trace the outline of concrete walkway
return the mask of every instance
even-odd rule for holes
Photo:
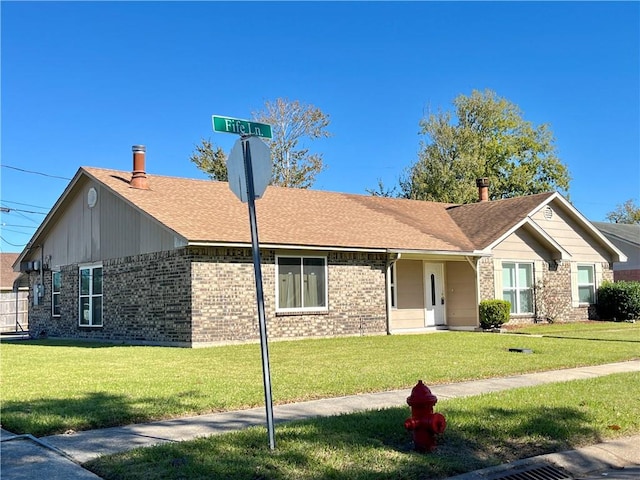
[[[265,424],[265,408],[260,408],[190,417],[164,421],[50,436],[37,439],[30,436],[12,436],[9,432],[1,431],[1,479],[8,480],[41,478],[62,479],[94,479],[99,478],[80,467],[82,463],[100,456],[163,443],[183,441],[203,436],[214,435]],[[540,462],[550,462],[579,476],[566,478],[584,479],[589,472],[597,472],[599,478],[631,480],[631,478],[640,479],[640,436],[569,452],[548,455]],[[615,373],[640,371],[640,360],[619,363],[519,375],[503,378],[430,386],[431,392],[441,400],[474,395],[548,383],[592,378]],[[276,423],[405,405],[411,389],[394,391],[334,398],[277,406],[273,408]],[[498,478],[500,466],[456,477],[460,480],[474,480]],[[525,468],[527,464],[516,462],[501,468]],[[62,476],[52,476],[51,472],[64,471]],[[636,476],[614,476],[631,473]]]

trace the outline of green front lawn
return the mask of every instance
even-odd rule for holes
[[[3,427],[15,433],[29,433],[39,436],[67,431],[97,428],[264,405],[260,349],[259,344],[192,349],[156,347],[139,347],[47,340],[43,341],[3,342],[0,346],[2,386],[1,418]],[[624,328],[624,334],[613,339],[601,338],[597,328],[589,331],[589,338],[553,338],[485,333],[447,332],[425,335],[360,337],[269,343],[274,404],[311,399],[412,387],[420,378],[428,385],[546,370],[607,363],[640,358],[640,324],[610,323],[611,328]],[[508,352],[513,347],[533,349],[534,354],[526,355]]]
[[[598,340],[608,340],[613,341],[617,340],[625,342],[635,341],[640,343],[640,330],[638,327],[640,323],[618,322],[588,321],[590,322],[566,323],[542,324],[520,327],[516,327],[509,330],[514,333],[521,333],[560,337],[563,338],[578,338]]]
[[[254,428],[231,434],[137,450],[97,459],[84,465],[106,480],[198,479],[271,480],[316,480],[437,479],[519,459],[596,443],[607,439],[640,433],[640,372],[519,389],[467,398],[439,401],[435,409],[445,415],[448,425],[433,454],[413,453],[411,437],[402,425],[409,413],[408,407],[367,412],[276,426],[276,450],[269,451],[266,429]]]

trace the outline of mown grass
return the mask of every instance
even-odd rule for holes
[[[517,333],[543,335],[548,337],[573,338],[613,341],[617,340],[627,342],[631,341],[640,342],[640,323],[618,322],[588,321],[590,322],[566,323],[542,324],[511,328],[510,332]]]
[[[15,433],[29,433],[40,436],[74,430],[98,428],[264,405],[260,349],[258,344],[195,349],[123,346],[47,340],[11,343],[3,342],[0,346],[2,382],[1,418],[3,427]],[[460,332],[447,332],[430,335],[359,337],[270,343],[273,401],[277,404],[327,397],[412,387],[419,378],[429,385],[554,369],[606,363],[640,358],[640,324],[626,324],[625,339],[601,340]],[[508,351],[512,347],[533,349],[534,355],[515,354]],[[594,330],[589,335],[594,338],[599,334]]]
[[[640,433],[640,373],[631,373],[513,390],[439,402],[436,409],[447,417],[448,426],[434,453],[426,455],[413,452],[410,434],[405,431],[403,424],[408,415],[408,408],[395,408],[292,423],[276,427],[276,450],[269,451],[265,428],[256,428],[225,435],[137,450],[97,459],[84,465],[106,480],[204,479],[221,478],[244,480],[333,479],[337,480],[416,479],[437,479],[522,458],[581,446],[620,436]]]

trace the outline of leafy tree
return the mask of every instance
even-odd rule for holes
[[[273,138],[267,142],[270,147],[274,164],[272,184],[286,187],[309,188],[315,181],[316,177],[324,168],[322,154],[316,153],[310,153],[308,148],[297,146],[302,139],[314,140],[332,135],[326,129],[330,121],[328,116],[315,106],[301,103],[297,100],[291,101],[285,98],[278,98],[273,102],[267,101],[263,110],[253,113],[254,119],[261,123],[271,124]]]
[[[293,101],[283,98],[278,98],[273,102],[267,101],[263,109],[252,114],[255,121],[272,125],[273,139],[262,139],[269,145],[273,162],[273,173],[271,184],[285,187],[308,188],[314,184],[317,175],[325,168],[321,153],[310,153],[309,148],[299,147],[301,140],[312,140],[331,136],[326,128],[329,124],[329,117],[318,108],[311,105],[301,103],[297,100]],[[212,180],[227,181],[226,155],[220,147],[216,147],[208,140],[202,139],[201,144],[197,146],[190,159],[200,169],[209,175]]]
[[[557,157],[552,133],[546,124],[535,126],[524,120],[519,107],[489,90],[482,92],[474,90],[470,96],[460,95],[453,100],[455,113],[439,111],[428,115],[420,121],[421,132],[427,139],[421,140],[417,161],[406,171],[400,182],[400,195],[407,198],[457,203],[469,203],[477,200],[476,178],[490,178],[489,199],[507,198],[555,190],[568,191],[570,178],[567,167]]]
[[[635,203],[633,199],[629,199],[623,204],[619,204],[614,211],[609,212],[606,216],[606,219],[610,222],[614,223],[633,224],[640,224],[640,208]]]
[[[395,186],[391,188],[386,187],[381,179],[378,179],[378,184],[377,189],[366,189],[364,190],[372,196],[387,197],[397,197],[397,190]]]
[[[197,145],[195,150],[190,157],[190,161],[194,163],[197,167],[208,175],[212,180],[223,181],[228,181],[228,177],[226,163],[226,153],[219,147],[214,147],[210,140],[202,139],[200,145]]]

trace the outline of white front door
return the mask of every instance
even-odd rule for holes
[[[432,263],[424,262],[425,294],[425,326],[437,326],[445,324],[445,306],[443,270],[443,263]]]

